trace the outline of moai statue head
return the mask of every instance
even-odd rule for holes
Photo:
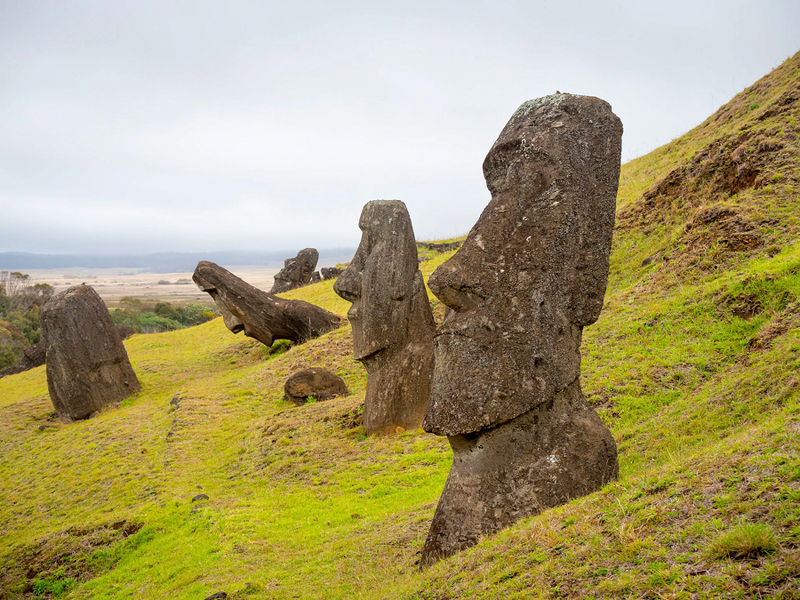
[[[492,198],[459,251],[430,277],[428,287],[450,308],[436,336],[436,368],[429,407],[423,426],[436,434],[451,435],[470,433],[499,425],[550,399],[579,376],[582,328],[598,319],[607,282],[620,163],[622,125],[605,101],[591,97],[558,94],[524,103],[511,118],[484,160],[483,171]]]
[[[411,310],[415,279],[418,269],[416,245],[410,218],[404,203],[398,200],[373,200],[364,205],[359,223],[363,238],[349,266],[338,278],[333,289],[340,296],[353,304],[347,313],[353,332],[354,357],[360,360],[406,339]]]
[[[427,407],[433,366],[433,338],[435,326],[422,275],[418,267],[416,244],[409,215],[403,202],[377,200],[366,203],[358,223],[363,233],[360,245],[348,268],[338,278],[333,287],[336,293],[353,304],[347,313],[353,330],[354,357],[365,365],[368,376],[363,420],[367,433],[390,433],[419,427]]]

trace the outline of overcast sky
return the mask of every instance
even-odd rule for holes
[[[484,157],[509,117],[522,101],[560,91],[604,97],[624,122],[623,162],[643,154],[691,129],[733,96],[800,49],[800,1],[642,1],[415,2],[297,1],[224,2],[0,0],[0,251],[136,253],[235,249],[274,250],[358,245],[357,221],[363,204],[372,199],[401,199],[408,205],[418,240],[466,234],[489,199],[480,168]]]

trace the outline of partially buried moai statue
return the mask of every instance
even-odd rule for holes
[[[374,200],[364,206],[359,222],[362,232],[362,240],[349,266],[337,279],[333,289],[340,296],[353,304],[347,314],[353,330],[354,357],[365,365],[368,377],[363,420],[368,434],[387,434],[419,427],[428,403],[433,366],[433,339],[435,324],[423,279],[418,267],[417,250],[410,218],[403,202],[396,200]]]
[[[140,390],[140,384],[132,368],[125,349],[107,308],[101,298],[90,286],[80,285],[71,287],[52,298],[43,308],[41,315],[41,336],[46,342],[46,370],[49,393],[56,412],[62,418],[69,420],[85,419],[106,405],[120,401]]]
[[[598,320],[606,290],[620,166],[622,125],[607,103],[599,98],[559,94],[524,103],[510,119],[484,161],[483,170],[492,198],[459,251],[433,273],[428,283],[435,295],[450,308],[435,338],[435,369],[430,404],[422,426],[428,431],[448,437],[455,458],[423,551],[421,562],[425,566],[476,543],[480,536],[493,533],[522,518],[594,491],[618,476],[617,450],[612,435],[583,396],[579,383],[582,328]]]

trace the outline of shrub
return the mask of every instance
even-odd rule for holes
[[[772,528],[768,524],[750,523],[741,523],[727,531],[712,541],[709,547],[709,554],[714,558],[724,558],[728,557],[744,559],[776,551],[778,544],[776,536]]]
[[[110,311],[112,319],[115,324],[128,326],[133,328],[137,333],[141,331],[140,315],[132,310],[124,308],[119,308]]]
[[[150,312],[141,314],[140,323],[142,333],[156,333],[166,331],[171,331],[184,328],[184,325],[176,320],[161,316]]]
[[[175,312],[175,319],[188,326],[198,325],[207,322],[217,315],[210,310],[209,306],[196,302],[190,302],[177,308]]]

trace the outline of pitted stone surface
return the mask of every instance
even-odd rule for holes
[[[222,315],[226,327],[234,333],[244,332],[246,336],[254,338],[270,347],[275,339],[286,339],[298,343],[307,341],[339,327],[340,323],[339,317],[319,307],[303,301],[283,299],[258,289],[213,262],[201,261],[194,271],[193,279],[200,289],[210,294]]]
[[[296,257],[284,260],[284,268],[279,271],[274,277],[274,283],[272,288],[269,293],[274,294],[285,292],[311,283],[314,277],[316,265],[320,256],[315,248],[307,248],[299,251]]]
[[[313,367],[299,371],[288,378],[284,386],[284,399],[293,402],[298,405],[305,405],[311,396],[318,401],[325,401],[335,397],[348,395],[348,391],[344,380],[337,375],[325,369],[317,367]]]
[[[433,273],[427,285],[450,308],[435,338],[437,364],[429,409],[424,424],[426,430],[443,435],[458,435],[490,428],[516,417],[548,399],[576,379],[579,373],[582,328],[598,320],[606,287],[620,165],[622,126],[607,103],[597,98],[560,94],[523,104],[506,125],[484,161],[483,170],[492,199],[456,254]]]
[[[43,307],[41,315],[41,335],[46,344],[46,369],[49,393],[57,414],[67,420],[85,419],[106,405],[119,401],[140,390],[140,385],[108,310],[100,297],[90,286],[82,285],[72,287],[54,297]]]
[[[433,337],[435,325],[421,273],[418,268],[417,253],[411,221],[404,203],[398,200],[376,200],[365,204],[359,223],[362,233],[361,243],[348,268],[340,274],[334,285],[336,294],[352,303],[348,313],[353,333],[354,357],[365,365],[368,375],[364,414],[364,424],[368,433],[394,433],[398,428],[411,429],[419,427],[428,403],[433,365]]]
[[[559,94],[524,103],[514,114],[487,155],[482,169],[492,198],[460,249],[431,275],[427,285],[448,309],[435,338],[435,367],[430,403],[422,426],[428,431],[448,437],[455,458],[420,561],[425,566],[476,543],[478,539],[518,520],[592,491],[618,476],[617,451],[612,435],[583,397],[579,386],[581,330],[598,319],[606,290],[620,163],[622,125],[607,103],[597,98]]]

